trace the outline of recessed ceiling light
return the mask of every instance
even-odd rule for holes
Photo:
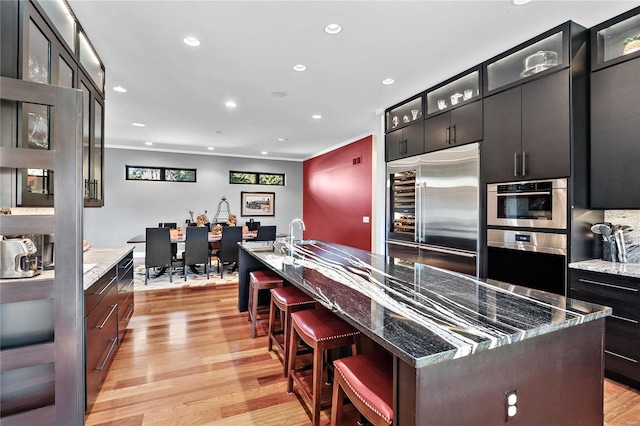
[[[214,150],[216,148],[212,147],[209,147],[206,149],[210,150]]]
[[[512,0],[512,4],[516,6],[521,6],[529,3],[533,0]]]
[[[389,78],[387,78],[382,81],[383,86],[384,85],[389,85],[394,83],[395,81],[396,80]]]
[[[145,145],[150,146],[154,145],[153,144],[152,142],[145,142]]]
[[[146,125],[142,123],[134,122],[130,124],[136,127],[146,127]]]
[[[261,153],[262,155],[266,155],[269,153],[266,151],[262,151]]]
[[[116,86],[112,88],[114,91],[122,93],[126,93],[127,91],[128,90],[121,86]]]
[[[220,130],[216,130],[215,134],[216,132],[216,134],[220,134],[223,132]]]
[[[342,27],[338,24],[329,24],[324,27],[325,34],[326,33],[330,35],[335,35],[341,32],[342,31]]]
[[[183,42],[189,46],[194,47],[196,47],[200,45],[200,42],[196,37],[190,36],[183,39]]]
[[[273,91],[272,93],[271,91],[271,96],[276,97],[286,97],[287,95],[287,93],[283,91]]]
[[[286,141],[288,141],[288,138],[278,138],[277,140],[281,142]]]
[[[322,117],[323,116],[319,114],[316,114],[312,115],[312,118],[315,119],[321,119]]]
[[[292,67],[296,71],[301,72],[306,70],[308,68],[304,65],[302,64],[298,64]]]
[[[228,101],[225,103],[225,107],[226,106],[230,108],[234,108],[238,105],[233,101]]]

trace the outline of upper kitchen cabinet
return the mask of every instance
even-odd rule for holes
[[[102,160],[104,148],[103,130],[104,126],[104,67],[66,2],[62,0],[42,1],[15,1],[0,1],[2,32],[1,45],[3,53],[1,76],[15,78],[42,84],[81,89],[89,94],[83,117],[88,137],[84,145],[84,181],[85,206],[102,206]],[[2,146],[23,147],[39,150],[56,149],[49,137],[51,130],[51,112],[48,106],[26,103],[6,103],[2,106],[4,115],[16,121],[10,125],[15,128],[10,139],[2,140]],[[53,206],[54,171],[28,167],[14,170],[11,205],[24,207],[39,206]]]
[[[640,57],[640,7],[638,7],[618,16],[604,22],[596,26],[591,29],[591,70],[595,71],[609,66]]]
[[[478,67],[459,75],[431,89],[426,92],[426,114],[424,126],[424,143],[426,152],[447,148],[453,145],[460,145],[479,141],[483,139],[482,106],[480,90],[480,68]]]
[[[592,29],[594,70],[591,76],[591,204],[592,208],[615,209],[640,209],[640,192],[632,189],[640,184],[637,168],[640,163],[640,76],[640,7],[597,26]]]
[[[587,134],[586,76],[585,72],[587,55],[587,29],[571,22],[567,22],[486,62],[484,66],[484,135],[481,160],[484,182],[491,183],[524,180],[570,177],[573,173],[586,174],[586,161],[572,161],[572,158],[582,158],[580,153],[586,152]]]
[[[422,95],[420,95],[386,110],[386,136],[385,140],[386,150],[386,161],[390,161],[423,153],[424,151],[423,118],[423,100]]]

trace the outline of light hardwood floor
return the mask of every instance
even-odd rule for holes
[[[311,420],[305,406],[295,395],[287,394],[280,361],[276,355],[267,351],[267,340],[262,331],[256,339],[250,339],[250,326],[245,315],[237,312],[237,285],[226,285],[215,288],[191,290],[164,290],[137,292],[135,310],[126,336],[115,358],[102,389],[92,410],[86,418],[87,425],[253,425],[308,425]],[[605,426],[640,426],[640,393],[608,380],[605,384]],[[345,406],[345,424],[355,424],[357,412]],[[329,422],[329,409],[323,411],[321,425]]]

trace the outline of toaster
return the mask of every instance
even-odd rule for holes
[[[42,268],[38,267],[38,262],[36,256],[37,249],[33,241],[27,238],[3,239],[0,239],[0,279],[21,278],[26,278],[33,277],[41,273]]]

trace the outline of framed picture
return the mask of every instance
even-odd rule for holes
[[[275,192],[241,192],[241,216],[274,216],[275,212]]]

